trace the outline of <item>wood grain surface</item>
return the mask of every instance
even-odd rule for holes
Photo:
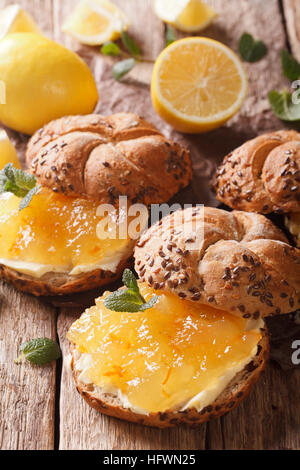
[[[78,394],[67,366],[68,344],[65,335],[70,325],[81,313],[81,309],[54,308],[29,296],[22,295],[4,284],[0,284],[1,305],[0,318],[0,384],[2,396],[0,407],[0,447],[4,449],[54,449],[54,443],[58,449],[281,449],[300,449],[300,404],[299,400],[300,378],[299,370],[284,372],[272,362],[251,394],[236,410],[222,418],[203,425],[197,430],[181,427],[169,430],[150,429],[103,416],[90,408]],[[152,68],[151,64],[140,64],[119,84],[111,76],[112,59],[101,56],[98,48],[85,47],[61,32],[61,25],[78,0],[19,0],[20,4],[30,12],[47,35],[79,53],[91,68],[98,84],[100,98],[96,112],[107,114],[119,111],[133,111],[147,118],[160,128],[166,135],[183,143],[191,149],[195,174],[191,187],[177,197],[180,202],[195,202],[216,205],[216,201],[209,189],[209,179],[218,161],[230,150],[256,134],[285,127],[271,112],[267,98],[268,91],[288,86],[281,73],[280,50],[288,45],[300,61],[300,0],[211,0],[210,2],[220,14],[215,23],[202,34],[220,40],[237,51],[239,37],[246,31],[263,40],[268,45],[268,54],[261,62],[245,65],[249,78],[249,92],[242,110],[225,126],[206,135],[188,136],[177,133],[159,119],[152,107],[149,92],[149,84]],[[114,0],[127,14],[131,22],[130,32],[141,46],[145,58],[154,60],[164,46],[164,26],[153,13],[151,0]],[[18,344],[32,337],[45,336],[54,338],[57,332],[64,356],[61,377],[55,388],[55,366],[40,369],[26,364],[15,366],[13,360],[17,354]],[[23,159],[27,138],[16,133],[8,131]],[[12,2],[0,0],[0,8]]]
[[[46,337],[56,340],[56,323],[55,310],[32,297],[21,294],[11,287],[1,282],[0,287],[0,329],[1,333],[0,342],[0,392],[1,396],[0,407],[0,449],[25,449],[29,450],[42,449],[51,449],[54,445],[55,380],[55,364],[39,367],[24,363],[18,365],[13,362],[19,356],[19,348],[21,344],[33,338]]]

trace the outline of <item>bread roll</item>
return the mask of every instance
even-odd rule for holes
[[[175,293],[181,297],[241,315],[245,318],[255,318],[290,312],[300,307],[300,250],[289,245],[283,233],[266,218],[259,214],[235,211],[231,213],[219,209],[198,207],[176,212],[164,218],[143,234],[135,249],[135,266],[140,278],[156,289],[164,289]],[[195,224],[199,227],[198,232],[193,231]]]
[[[289,213],[300,212],[300,134],[293,130],[289,131],[284,130],[262,135],[248,141],[225,157],[217,172],[212,185],[218,200],[234,209],[267,214],[272,212],[281,213]]]
[[[39,183],[55,191],[74,197],[87,197],[103,203],[117,203],[118,196],[128,196],[128,202],[150,204],[166,202],[175,194],[189,183],[191,176],[191,164],[188,151],[178,144],[167,139],[151,124],[136,115],[128,113],[121,113],[106,117],[98,115],[78,116],[65,117],[49,123],[32,137],[29,143],[26,158]]]
[[[148,204],[166,202],[179,190],[187,185],[191,178],[191,163],[188,151],[178,144],[167,139],[150,123],[132,113],[121,113],[106,117],[98,115],[76,116],[65,117],[51,122],[35,133],[29,141],[26,156],[27,163],[41,185],[69,197],[85,198],[118,206],[118,196],[128,196],[128,203],[141,203]],[[5,265],[0,266],[0,276],[10,282],[20,290],[37,295],[51,295],[68,294],[92,289],[111,282],[119,277],[132,255],[134,241],[131,241],[124,253],[114,273],[100,269],[76,275],[65,273],[49,272],[38,278],[25,274]]]

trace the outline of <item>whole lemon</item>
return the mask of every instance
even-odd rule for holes
[[[7,126],[15,130],[28,134],[32,134],[46,123],[52,120],[66,115],[83,114],[88,114],[93,111],[98,100],[97,88],[91,72],[87,65],[78,55],[59,44],[42,36],[31,33],[16,33],[8,35],[0,41],[0,79],[4,84],[6,99],[4,104],[0,104],[0,121]]]

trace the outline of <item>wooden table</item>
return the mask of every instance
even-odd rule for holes
[[[56,308],[40,300],[20,293],[4,283],[0,284],[0,386],[1,392],[0,415],[0,449],[237,449],[300,449],[300,370],[283,371],[271,362],[259,383],[238,409],[222,418],[203,425],[197,430],[181,427],[168,430],[157,430],[123,422],[101,415],[87,406],[77,393],[68,369],[59,363],[42,368],[34,367],[27,363],[18,366],[12,361],[17,357],[19,345],[30,338],[44,336],[59,340],[64,354],[69,353],[65,334],[70,324],[81,313],[79,309]],[[188,145],[192,151],[195,173],[191,192],[185,196],[188,201],[217,204],[208,188],[208,180],[215,166],[227,151],[258,133],[283,127],[270,110],[266,94],[272,89],[280,89],[287,84],[281,73],[280,50],[288,46],[300,61],[300,0],[216,0],[211,2],[220,13],[218,20],[203,34],[219,40],[236,50],[239,36],[246,31],[265,41],[269,48],[268,56],[259,63],[245,65],[249,76],[249,93],[241,112],[221,129],[206,135],[187,137],[176,133],[159,119],[152,109],[149,93],[149,80],[152,65],[141,65],[121,84],[111,78],[111,59],[102,57],[97,48],[83,47],[61,32],[61,24],[76,3],[76,0],[19,0],[20,4],[35,17],[45,34],[77,51],[89,64],[99,85],[100,98],[97,111],[104,114],[119,111],[133,111],[146,117],[163,130],[167,135]],[[164,26],[153,14],[150,0],[116,0],[132,21],[130,32],[142,46],[144,57],[155,59],[164,46]],[[27,137],[8,131],[19,151],[19,157],[23,158]],[[0,8],[12,2],[8,0],[0,0]],[[137,95],[141,99],[133,101]]]

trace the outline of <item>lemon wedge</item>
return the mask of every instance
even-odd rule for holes
[[[202,30],[208,26],[216,17],[217,13],[213,8],[199,0],[155,0],[154,5],[154,9],[157,15],[161,20],[170,24],[182,31],[187,32],[193,32]]]
[[[219,127],[236,113],[244,102],[247,90],[247,78],[240,60],[232,50],[218,41],[202,37],[191,37],[176,41],[162,51],[155,64],[152,77],[151,88],[152,103],[160,116],[177,130],[188,133],[201,133]]]
[[[21,168],[17,155],[15,148],[11,142],[10,141],[7,134],[4,130],[0,130],[0,171],[6,164],[11,163],[17,168]]]
[[[100,45],[108,41],[113,41],[119,38],[122,31],[128,29],[129,21],[121,10],[108,0],[82,0],[77,6],[69,18],[67,19],[62,28],[64,32],[69,34],[83,44],[92,45]]]
[[[30,15],[26,12],[17,4],[12,5],[8,6],[0,11],[0,39],[1,39],[10,33],[19,32],[30,32],[40,34],[42,33]]]

